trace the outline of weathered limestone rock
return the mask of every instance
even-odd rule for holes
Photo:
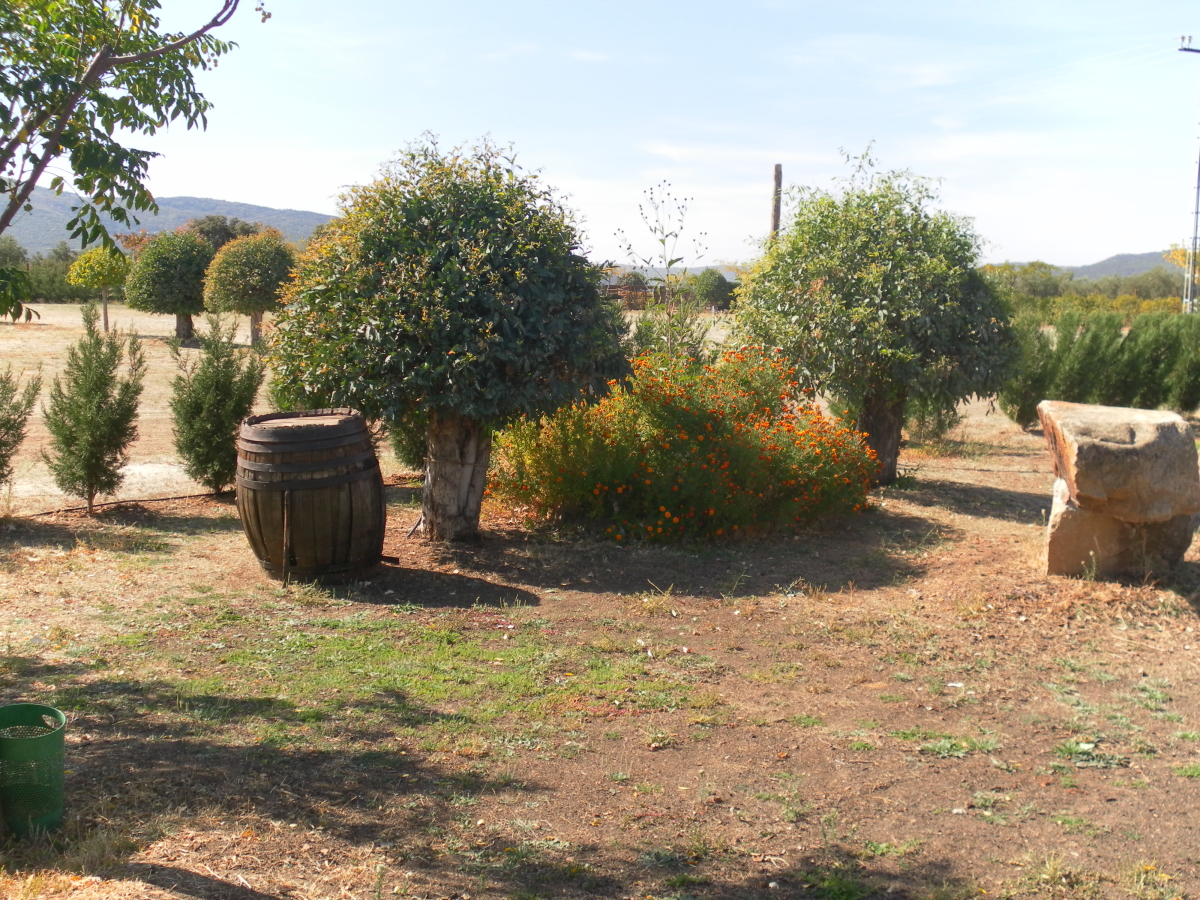
[[[1194,515],[1179,515],[1163,522],[1132,523],[1081,508],[1072,501],[1067,481],[1059,477],[1055,483],[1052,507],[1047,532],[1047,574],[1073,576],[1087,575],[1100,577],[1121,576],[1141,578],[1156,572],[1163,573],[1179,563],[1190,545],[1196,525]]]
[[[1194,438],[1188,423],[1175,413],[1079,404],[1044,400],[1038,406],[1038,413],[1053,456],[1056,476],[1066,482],[1071,500],[1080,510],[1109,516],[1127,523],[1165,523],[1200,511],[1200,471]]]

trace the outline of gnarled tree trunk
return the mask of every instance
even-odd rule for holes
[[[261,342],[261,333],[263,314],[262,310],[258,310],[250,313],[250,338],[251,346],[258,347]]]
[[[876,485],[887,485],[895,480],[907,397],[905,390],[896,394],[880,392],[868,395],[864,400],[856,426],[857,430],[866,433],[866,445],[875,452],[880,467],[875,478]]]
[[[436,410],[430,413],[426,436],[427,452],[423,498],[423,532],[429,539],[443,541],[468,540],[477,537],[482,498],[486,483],[491,447],[491,432],[482,423],[448,410]]]
[[[176,313],[176,338],[183,340],[190,340],[194,335],[194,327],[193,320],[191,315]]]

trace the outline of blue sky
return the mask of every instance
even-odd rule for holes
[[[869,2],[606,2],[343,0],[267,0],[274,17],[264,25],[247,4],[222,32],[241,46],[198,81],[215,106],[206,133],[175,129],[134,143],[164,153],[152,166],[150,188],[160,196],[192,195],[333,213],[343,186],[367,182],[398,149],[428,130],[450,145],[486,136],[516,147],[522,161],[567,196],[582,220],[595,257],[625,261],[614,231],[620,227],[649,252],[637,211],[643,190],[665,178],[691,200],[686,230],[706,233],[704,263],[751,259],[769,224],[772,167],[783,163],[785,183],[827,186],[844,170],[840,149],[859,154],[871,141],[880,164],[942,179],[942,206],[974,219],[990,261],[1042,259],[1062,265],[1086,264],[1116,253],[1156,250],[1189,237],[1200,132],[1200,54],[1178,53],[1179,37],[1194,31],[1200,48],[1200,8],[1180,0],[1048,0]],[[165,0],[164,23],[183,29],[211,16],[216,0]]]

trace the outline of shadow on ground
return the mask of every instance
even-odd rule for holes
[[[0,556],[23,549],[42,548],[69,551],[81,545],[101,550],[128,553],[173,551],[178,546],[169,540],[171,535],[188,536],[237,532],[242,529],[235,514],[218,516],[175,514],[138,503],[129,503],[100,509],[93,517],[73,513],[47,517],[12,518],[0,521]],[[232,503],[214,497],[214,505],[232,508]]]
[[[385,564],[370,581],[347,591],[346,595],[360,602],[403,605],[410,604],[431,608],[444,607],[469,608],[479,606],[502,608],[518,606],[536,606],[541,602],[538,594],[525,589],[463,574],[445,573]]]
[[[1045,524],[1044,513],[1048,515],[1051,496],[978,485],[920,477],[910,489],[890,491],[892,497],[925,507],[938,507],[965,515],[994,518],[1022,524]]]
[[[432,549],[436,563],[478,574],[481,582],[492,585],[490,592],[461,583],[452,598],[446,589],[441,595],[447,606],[473,602],[472,589],[484,604],[514,591],[495,582],[526,585],[536,591],[630,594],[663,591],[716,601],[815,587],[832,593],[845,589],[871,589],[918,576],[925,569],[925,550],[932,544],[960,538],[957,529],[920,517],[885,508],[854,517],[836,517],[791,534],[721,543],[701,543],[680,546],[640,545],[625,547],[581,530],[566,535],[551,531],[488,530],[477,544],[441,544]],[[451,585],[446,576],[426,571],[406,571],[397,575],[415,596],[429,598],[434,585]],[[404,541],[403,532],[389,536],[389,547]]]
[[[843,852],[836,836],[805,862],[788,864],[715,847],[697,851],[694,838],[647,850],[635,838],[626,847],[573,843],[533,831],[524,836],[466,829],[467,840],[455,839],[478,799],[507,796],[514,809],[553,802],[546,787],[511,770],[447,756],[406,752],[390,743],[386,717],[400,707],[409,718],[437,718],[396,691],[366,704],[380,713],[378,730],[336,734],[339,747],[223,742],[223,725],[292,722],[303,712],[273,697],[181,697],[164,685],[103,679],[60,688],[61,704],[71,710],[65,827],[53,837],[0,844],[0,863],[10,873],[53,871],[135,880],[199,900],[263,900],[293,895],[297,888],[280,886],[319,875],[323,861],[358,860],[352,896],[406,893],[413,873],[436,886],[436,896],[640,896],[649,890],[663,896],[694,885],[714,898],[901,897],[974,895],[944,860],[917,856],[884,873],[877,863]],[[3,695],[20,696],[37,680],[85,675],[85,666],[47,664],[27,658],[18,676],[8,676]],[[137,851],[180,829],[215,838],[211,849],[180,843],[160,861]],[[192,703],[190,724],[178,720],[179,702]]]

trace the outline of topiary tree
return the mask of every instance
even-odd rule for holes
[[[86,499],[88,515],[92,513],[96,495],[114,493],[123,481],[122,468],[126,460],[128,448],[137,435],[136,418],[145,370],[145,359],[135,334],[123,337],[116,331],[104,336],[97,328],[98,313],[94,304],[88,304],[82,311],[85,334],[75,346],[69,348],[65,372],[52,384],[48,406],[43,410],[46,426],[51,435],[54,454],[42,454],[59,488],[65,492]],[[119,378],[117,371],[124,357],[127,363],[126,375]]]
[[[425,421],[427,454],[423,510],[424,534],[440,541],[476,536],[494,429],[522,415],[539,415],[579,396],[584,387],[598,392],[626,365],[619,345],[624,326],[618,308],[600,294],[601,269],[589,263],[580,252],[581,237],[571,214],[537,176],[518,168],[513,158],[491,144],[445,152],[430,138],[409,147],[370,185],[353,189],[343,200],[344,218],[300,258],[295,280],[288,285],[272,339],[276,397],[307,405],[348,405],[391,422]]]
[[[192,231],[163,232],[148,242],[136,257],[125,285],[126,302],[132,308],[140,311],[166,315],[173,314],[176,318],[176,338],[183,340],[191,339],[194,332],[192,317],[203,312],[203,289],[205,272],[213,257],[212,247],[204,238]]]
[[[225,328],[217,316],[209,316],[209,333],[198,335],[200,350],[198,358],[186,359],[177,341],[172,344],[172,352],[181,371],[172,384],[173,392],[170,404],[174,425],[174,444],[188,475],[216,494],[234,482],[237,463],[236,434],[239,423],[250,413],[264,376],[264,365],[257,354],[237,350],[234,344],[236,322]]]
[[[68,271],[68,281],[74,285],[100,290],[102,304],[102,326],[105,333],[109,331],[108,303],[109,299],[109,291],[124,284],[129,272],[130,266],[128,258],[114,247],[97,247],[82,254],[72,263]]]
[[[729,308],[732,297],[733,286],[718,269],[706,268],[701,272],[689,277],[686,282],[685,287],[690,293],[694,302],[701,308],[714,308],[718,310],[725,310]]]
[[[277,308],[282,287],[295,263],[295,253],[279,231],[268,228],[259,233],[233,239],[218,250],[206,272],[204,288],[205,305],[212,312],[232,312],[248,315],[251,321],[251,344],[258,345],[261,338],[261,325],[263,313]]]
[[[902,171],[875,174],[865,155],[839,192],[803,188],[796,196],[793,219],[785,231],[767,243],[765,256],[753,267],[739,292],[736,308],[740,335],[785,349],[795,361],[806,385],[829,393],[848,408],[880,461],[879,483],[894,481],[907,399],[920,396],[928,409],[952,410],[956,402],[971,395],[990,395],[1002,387],[1015,347],[1005,311],[994,290],[977,269],[980,240],[966,219],[930,208],[937,196],[931,181]]]
[[[7,484],[13,475],[12,460],[26,433],[26,426],[42,384],[41,378],[37,376],[30,378],[22,390],[19,386],[19,378],[13,375],[10,367],[0,373],[0,486]]]

